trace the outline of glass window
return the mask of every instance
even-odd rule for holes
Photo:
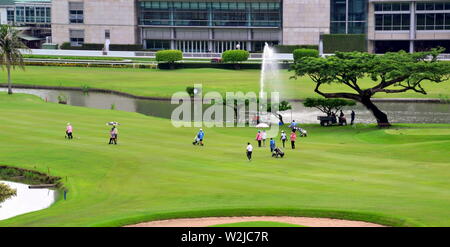
[[[401,9],[401,4],[399,3],[394,3],[396,4],[392,4],[392,11],[400,11]]]
[[[383,15],[378,14],[376,15],[375,16],[375,30],[383,30]]]
[[[445,7],[444,5],[445,10],[450,10],[450,3],[445,3]]]
[[[386,4],[388,3],[384,4],[383,5],[383,11],[391,11],[392,9],[392,4]]]
[[[402,3],[401,6],[401,10],[404,11],[409,11],[410,9],[410,4],[408,3]]]
[[[345,34],[346,32],[346,23],[344,22],[331,22],[331,28],[330,32],[336,34]]]
[[[346,1],[344,0],[334,0],[332,1],[331,14],[331,21],[345,21],[346,19]]]
[[[434,3],[425,3],[425,10],[434,10]]]
[[[375,7],[375,11],[382,11],[382,6],[383,8],[382,4],[378,3],[377,3],[373,6]]]
[[[365,33],[365,22],[349,22],[348,29],[348,33],[351,34],[361,34]]]
[[[435,20],[435,14],[426,14],[425,18],[426,28],[428,30],[432,30],[435,28],[433,28]]]
[[[82,46],[84,43],[84,30],[71,30],[69,31],[70,39],[71,46]]]
[[[416,17],[417,21],[416,19],[417,25],[417,30],[424,30],[425,28],[425,14],[417,14]]]
[[[402,20],[402,15],[395,14],[394,16],[393,14],[392,24],[393,24],[392,26],[392,30],[401,30]]]
[[[441,3],[437,2],[435,4],[435,10],[444,10],[444,3],[440,2]]]
[[[445,16],[445,21],[444,19],[445,25],[445,30],[450,30],[450,13],[446,13]]]
[[[15,13],[14,9],[8,9],[7,12],[7,18],[8,22],[13,22],[15,21],[15,17],[14,13]]]
[[[348,2],[349,6],[348,7],[348,20],[351,21],[365,21],[366,19],[366,2],[361,0],[349,0]]]
[[[410,14],[402,14],[402,25],[401,30],[409,30],[410,28]]]
[[[84,6],[83,2],[69,2],[69,19],[70,23],[84,23],[84,13],[83,8],[84,10]]]

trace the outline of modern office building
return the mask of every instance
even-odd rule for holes
[[[127,45],[140,44],[146,49],[152,50],[165,49],[178,49],[188,52],[220,52],[237,47],[251,51],[260,51],[265,43],[289,45],[318,45],[321,34],[367,34],[367,48],[371,52],[382,52],[401,49],[412,51],[419,50],[438,45],[450,48],[450,0],[219,0],[52,0],[52,41],[59,44],[70,42],[72,46],[79,46],[86,43],[93,44],[103,44],[108,40],[113,44]],[[25,9],[25,20],[28,15]]]
[[[52,3],[51,0],[0,0],[0,24],[8,24],[16,27],[21,30],[22,30],[21,37],[27,45],[33,48],[40,47],[41,44],[50,39],[51,35],[51,7]]]
[[[450,53],[450,0],[441,1],[433,0],[429,1],[417,0],[399,0],[395,1],[377,0],[369,0],[368,21],[368,43],[370,52],[381,53],[389,51],[403,50],[411,52],[425,50],[431,47],[441,46],[446,48],[448,53]]]

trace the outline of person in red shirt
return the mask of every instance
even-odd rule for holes
[[[290,136],[291,144],[291,148],[294,149],[295,149],[295,142],[297,137],[295,131],[292,131],[291,135]]]

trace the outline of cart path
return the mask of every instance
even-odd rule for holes
[[[258,221],[268,221],[286,223],[312,227],[385,227],[382,225],[361,221],[344,220],[340,219],[323,218],[301,217],[275,216],[251,216],[247,217],[217,217],[195,218],[174,219],[164,220],[145,222],[127,226],[125,227],[204,227],[221,224],[225,224],[241,222]]]

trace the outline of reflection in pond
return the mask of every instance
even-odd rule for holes
[[[0,183],[6,184],[10,187],[17,190],[17,195],[8,199],[0,204],[0,220],[2,220],[13,217],[18,215],[40,210],[49,207],[55,200],[57,194],[56,190],[48,189],[29,189],[27,184],[24,184],[6,181],[0,181]]]
[[[58,102],[58,96],[63,95],[67,96],[68,104],[76,106],[82,106],[101,109],[110,109],[113,107],[117,110],[140,113],[163,118],[170,118],[173,110],[179,105],[173,105],[168,101],[158,100],[136,99],[129,97],[112,94],[91,92],[87,94],[80,91],[37,89],[14,89],[15,92],[33,94],[51,102]],[[387,114],[392,123],[450,123],[450,104],[415,102],[375,102],[376,105]],[[306,108],[299,102],[292,102],[293,110],[284,112],[283,115],[285,122],[289,122],[293,119],[300,123],[319,123],[317,117],[325,114],[314,108]],[[375,123],[376,121],[370,112],[360,104],[343,110],[349,120],[351,110],[356,111],[356,123]],[[0,91],[6,91],[6,88],[0,88]],[[277,121],[274,116],[271,121]],[[203,110],[207,109],[208,106],[204,106]]]

